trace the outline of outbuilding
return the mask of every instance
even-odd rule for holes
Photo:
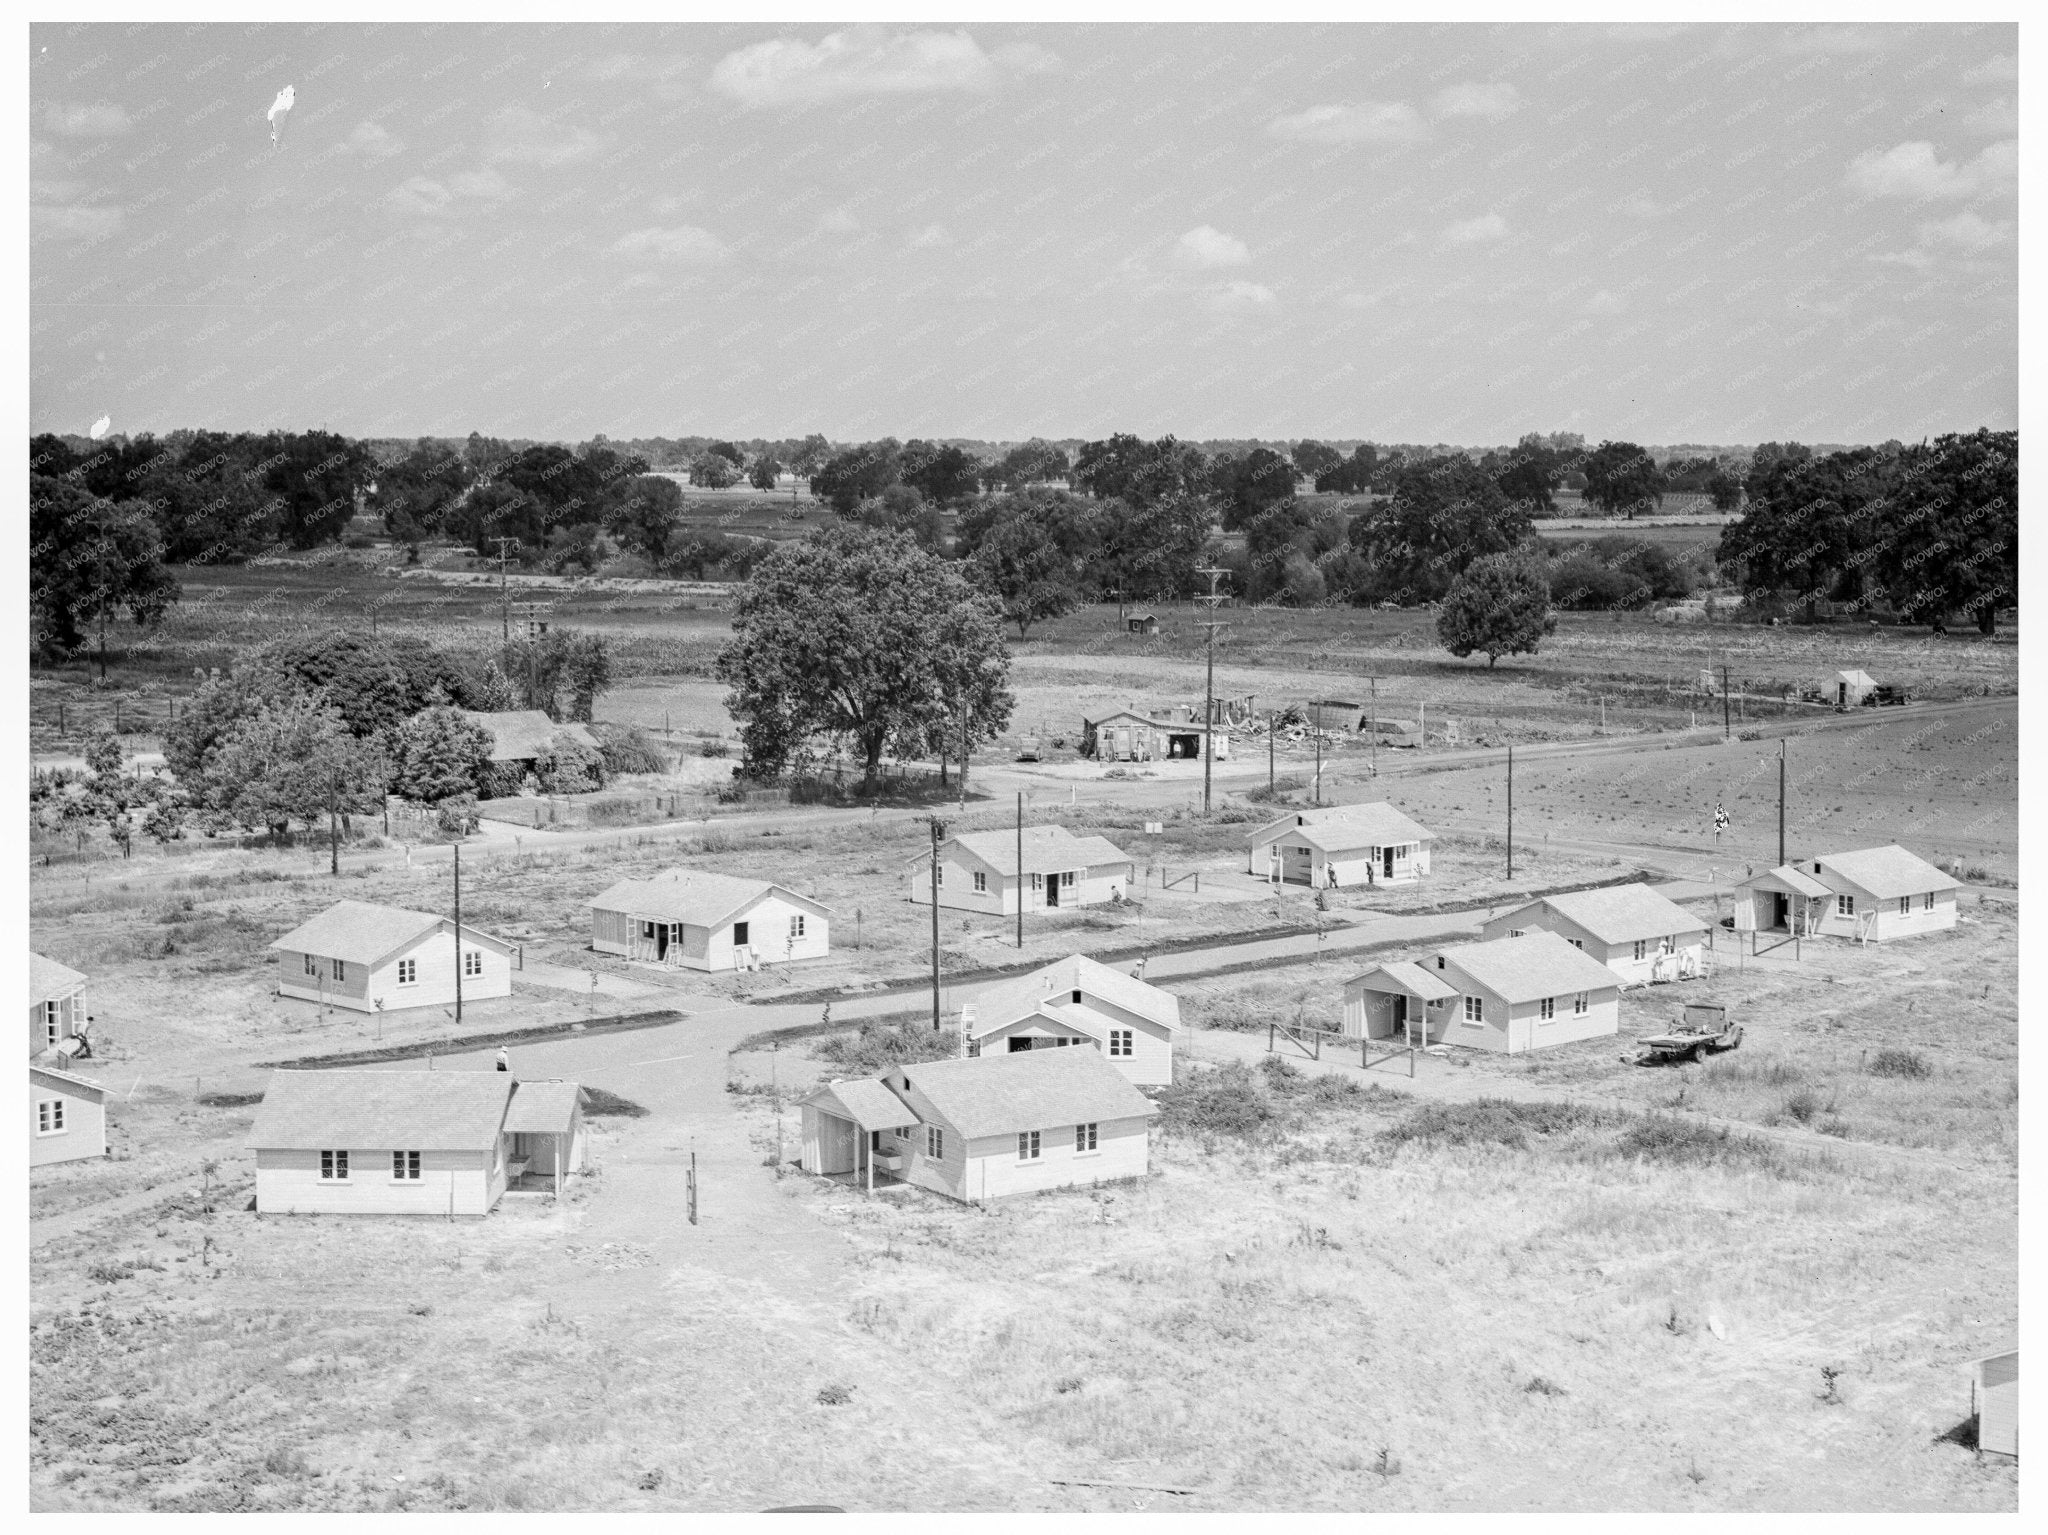
[[[1512,938],[1537,929],[1558,934],[1632,985],[1692,978],[1703,973],[1707,922],[1643,883],[1638,882],[1544,896],[1481,925],[1482,939]]]
[[[2017,1459],[2017,1413],[2018,1351],[2016,1340],[2009,1347],[1972,1361],[1970,1368],[1972,1386],[1971,1405],[1977,1424],[1977,1447],[1980,1452]]]
[[[1057,824],[1023,829],[1020,866],[1018,833],[1010,830],[969,833],[946,838],[938,848],[938,902],[943,907],[994,914],[1015,914],[1019,909],[1020,891],[1025,912],[1100,904],[1121,899],[1135,885],[1135,865],[1127,854],[1100,836],[1077,836]],[[906,864],[909,894],[914,903],[931,903],[931,854],[922,852]]]
[[[1606,966],[1553,932],[1535,931],[1524,935],[1449,947],[1419,966],[1423,980],[1407,969],[1378,965],[1346,985],[1346,1031],[1374,1037],[1401,1035],[1413,1044],[1446,1043],[1510,1054],[1618,1033],[1620,979]],[[1413,999],[1404,1006],[1390,1000],[1398,994]],[[1390,999],[1376,1002],[1372,992]]]
[[[1103,761],[1198,760],[1212,737],[1215,759],[1229,760],[1229,735],[1227,729],[1212,729],[1191,717],[1185,720],[1164,719],[1126,708],[1104,716],[1083,719],[1081,755]]]
[[[1340,806],[1298,808],[1258,829],[1249,839],[1248,873],[1276,884],[1293,883],[1318,888],[1411,884],[1430,871],[1432,832],[1384,801]]]
[[[106,1125],[107,1089],[98,1082],[55,1067],[31,1062],[28,1068],[30,1092],[31,1167],[107,1155]]]
[[[1127,633],[1143,635],[1155,635],[1159,633],[1159,620],[1155,614],[1147,613],[1133,613],[1126,616]]]
[[[1866,697],[1876,691],[1879,684],[1865,672],[1857,669],[1835,671],[1820,679],[1817,688],[1824,700],[1838,708],[1860,707]]]
[[[593,950],[645,963],[702,970],[756,970],[763,966],[825,957],[829,953],[830,907],[776,882],[675,868],[650,879],[619,881],[591,901]]]
[[[85,992],[88,977],[45,956],[32,952],[29,957],[29,1036],[31,1057],[58,1050],[64,1040],[82,1035],[87,1018]]]
[[[1960,880],[1895,844],[1823,856],[1774,870],[1744,882],[1734,910],[1738,929],[1768,931],[1783,929],[1793,923],[1801,935],[1839,936],[1865,941],[1885,941],[1952,929],[1957,923]]]
[[[464,718],[485,730],[491,737],[490,760],[497,765],[535,771],[540,762],[551,755],[555,737],[564,736],[595,751],[600,745],[586,724],[573,721],[554,721],[542,710],[486,711],[462,710]]]
[[[1043,969],[980,994],[962,1016],[962,1044],[968,1056],[1086,1045],[1101,1053],[1134,1085],[1163,1087],[1173,1081],[1173,1048],[1182,1027],[1178,999],[1171,993],[1077,953]]]
[[[454,921],[436,914],[345,899],[268,945],[279,953],[279,993],[284,996],[326,1003],[366,1013],[452,1005],[456,995],[459,963],[462,998],[472,1002],[510,996],[514,944],[466,924],[461,928],[459,961]]]

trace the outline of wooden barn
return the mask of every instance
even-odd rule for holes
[[[87,977],[45,956],[32,952],[29,957],[30,1057],[59,1049],[65,1039],[80,1036],[87,1021],[85,990]]]
[[[1410,884],[1429,872],[1433,833],[1385,802],[1339,806],[1297,808],[1262,827],[1249,837],[1248,873],[1275,883],[1305,884],[1313,888]]]
[[[1127,709],[1103,716],[1083,719],[1080,754],[1101,761],[1199,760],[1209,739],[1213,736],[1216,761],[1229,759],[1229,735],[1227,729],[1213,730],[1199,721],[1163,719]]]
[[[518,1082],[507,1072],[469,1070],[318,1070],[274,1072],[246,1142],[256,1155],[256,1192],[258,1213],[485,1215],[522,1176],[536,1176],[559,1187],[564,1175],[582,1170],[585,1151],[577,1083],[557,1081]]]
[[[542,710],[493,711],[489,712],[462,710],[463,717],[486,731],[493,738],[489,758],[494,764],[534,771],[541,760],[549,756],[555,736],[565,736],[593,750],[598,750],[598,742],[588,727],[580,722],[553,720]]]
[[[1554,932],[1608,967],[1628,985],[1689,979],[1703,974],[1707,922],[1640,882],[1545,896],[1481,925],[1482,939],[1513,937],[1535,930]]]
[[[1737,930],[1843,937],[1866,941],[1885,941],[1952,929],[1957,921],[1960,881],[1896,844],[1823,856],[1769,871],[1740,884],[1734,912]]]
[[[1355,1037],[1400,1038],[1413,1045],[1444,1043],[1513,1054],[1618,1032],[1620,979],[1606,966],[1552,932],[1540,932],[1445,948],[1424,964],[1378,964],[1346,984],[1343,1030]]]
[[[28,1068],[30,1093],[31,1167],[107,1155],[106,1114],[107,1089],[98,1082],[55,1067],[31,1062]]]
[[[962,1043],[968,1056],[1086,1045],[1103,1054],[1129,1081],[1142,1086],[1165,1086],[1173,1081],[1173,1047],[1181,1026],[1178,1000],[1173,994],[1077,953],[1032,974],[980,994],[962,1020]]]
[[[2017,1459],[2017,1431],[2018,1351],[2016,1340],[2011,1346],[1973,1361],[1970,1366],[1971,1382],[1971,1408],[1977,1422],[1977,1445],[1979,1452]]]
[[[1839,708],[1851,708],[1860,706],[1866,698],[1878,689],[1878,683],[1865,672],[1857,669],[1835,671],[1819,679],[1810,690],[1819,693],[1823,700]]]
[[[939,904],[944,907],[995,914],[1016,914],[1021,891],[1025,912],[1091,905],[1122,899],[1135,885],[1135,865],[1128,855],[1100,836],[1077,836],[1058,825],[1024,828],[1020,871],[1017,834],[1013,829],[970,833],[947,838],[939,847]],[[922,852],[905,865],[910,900],[926,905],[931,899],[931,854]]]
[[[619,881],[591,901],[593,950],[645,963],[700,970],[752,969],[824,957],[828,954],[831,908],[786,886],[767,881],[675,868],[650,879]]]
[[[1132,613],[1126,617],[1126,629],[1128,633],[1143,635],[1155,635],[1159,633],[1159,620],[1155,614],[1147,613],[1142,614]]]
[[[458,958],[454,922],[435,914],[345,899],[268,945],[279,953],[278,982],[280,995],[367,1012],[391,1012],[429,1006],[452,1006],[456,995]],[[465,924],[461,930],[461,992],[467,1003],[510,996],[513,944]]]

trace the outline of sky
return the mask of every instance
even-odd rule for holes
[[[1655,443],[1870,442],[2017,424],[2016,27],[1989,26],[1059,26],[51,25],[30,28],[31,431],[325,428],[353,435],[868,437],[1310,437],[1491,444],[1546,430]]]

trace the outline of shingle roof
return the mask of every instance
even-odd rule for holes
[[[1887,846],[1828,855],[1812,860],[1827,873],[1836,874],[1880,899],[1960,888],[1960,881],[1894,843]]]
[[[489,732],[494,740],[489,760],[500,762],[534,759],[548,755],[552,737],[558,734],[566,735],[596,750],[598,743],[588,728],[579,722],[559,722],[551,720],[543,710],[485,712],[462,710],[464,717]]]
[[[1511,1004],[1618,986],[1619,980],[1612,970],[1552,932],[1540,931],[1522,936],[1456,946],[1439,951],[1442,957],[1462,971],[1474,983]]]
[[[1300,809],[1267,824],[1252,835],[1250,844],[1254,849],[1290,831],[1326,853],[1433,840],[1434,834],[1384,801],[1354,805]]]
[[[1039,872],[1087,868],[1130,861],[1129,855],[1101,836],[1077,836],[1057,824],[1024,828],[1023,849],[1026,868]],[[962,834],[947,840],[949,845],[958,845],[1003,876],[1014,876],[1018,871],[1015,829]]]
[[[879,1080],[854,1079],[828,1084],[800,1100],[800,1105],[817,1107],[838,1117],[850,1120],[863,1130],[893,1129],[918,1123],[916,1113]]]
[[[1079,1048],[1039,1050],[910,1065],[901,1070],[916,1091],[923,1093],[943,1123],[970,1139],[1071,1124],[1149,1117],[1157,1109],[1097,1049]]]
[[[1029,975],[1003,983],[974,997],[975,1019],[972,1033],[977,1037],[1033,1013],[1042,1001],[1052,997],[1070,1005],[1071,991],[1078,989],[1176,1031],[1180,1028],[1180,1005],[1175,995],[1084,955],[1075,953]]]
[[[1402,990],[1425,1001],[1439,1001],[1460,994],[1437,973],[1411,961],[1395,961],[1375,965],[1349,981],[1346,986],[1356,986],[1369,982],[1376,976],[1382,976]]]
[[[39,1076],[51,1079],[74,1091],[104,1100],[107,1090],[103,1083],[75,1074],[40,1064],[31,1063],[28,1068],[32,1078]]]
[[[576,1081],[556,1080],[516,1081],[503,1126],[504,1131],[522,1133],[566,1133],[575,1118],[581,1086]]]
[[[372,965],[438,928],[444,919],[435,914],[345,899],[269,944],[271,948]]]
[[[45,956],[32,952],[30,956],[29,979],[30,996],[28,1000],[33,1003],[60,998],[86,981],[85,976]]]
[[[692,926],[715,927],[770,892],[829,915],[829,907],[771,881],[674,868],[649,879],[619,881],[586,904],[594,908],[625,913],[636,918],[681,923]]]
[[[389,1071],[313,1070],[273,1072],[246,1144],[255,1149],[481,1150],[493,1147],[502,1128],[514,1081],[506,1072],[465,1070]]]
[[[1638,883],[1559,893],[1539,898],[1511,915],[1546,906],[1606,943],[1619,943],[1707,930],[1707,922],[1644,884]]]
[[[1825,885],[1797,867],[1789,864],[1780,866],[1746,880],[1736,888],[1747,889],[1783,890],[1810,899],[1825,899],[1834,893]]]

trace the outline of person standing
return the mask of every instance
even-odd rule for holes
[[[496,1053],[496,1071],[509,1073],[509,1055],[507,1049],[501,1047]]]

